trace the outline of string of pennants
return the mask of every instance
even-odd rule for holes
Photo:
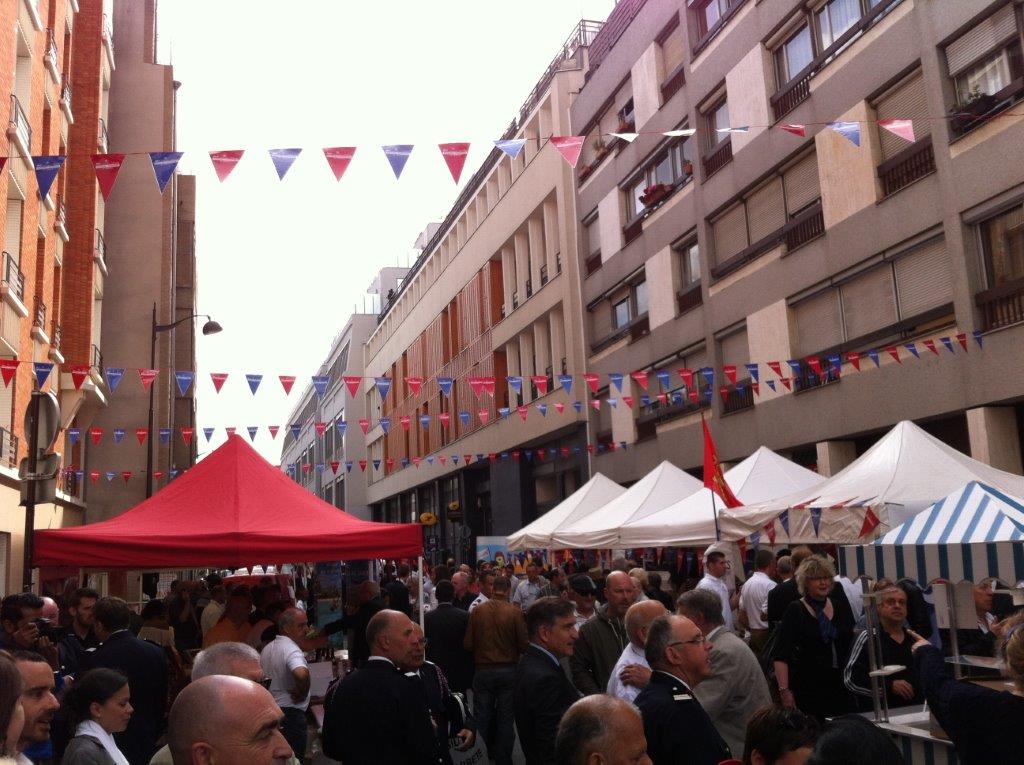
[[[810,127],[822,126],[843,136],[857,147],[861,145],[862,125],[873,124],[911,143],[916,141],[913,119],[887,119],[874,121],[841,121],[818,123],[785,123],[774,126],[747,125],[719,128],[714,131],[721,135],[748,133],[754,127],[780,130],[802,138]],[[136,155],[148,157],[159,189],[163,193],[185,152],[168,152],[91,154],[91,159],[102,196],[107,200],[125,160]],[[493,146],[512,159],[518,158],[528,140],[549,141],[570,165],[575,169],[587,137],[576,135],[551,135],[547,137],[502,139],[492,141]],[[40,198],[46,197],[59,171],[67,159],[67,155],[32,156]],[[455,183],[459,183],[471,145],[471,142],[445,142],[436,145]],[[341,180],[359,148],[353,146],[323,147],[322,152],[329,168],[337,181]],[[247,153],[244,149],[211,151],[207,153],[219,181],[224,182]],[[380,146],[396,179],[400,179],[416,144],[391,144]],[[283,180],[304,149],[295,147],[267,149],[267,153],[279,180]],[[612,132],[600,136],[632,142],[642,135],[658,135],[666,137],[688,137],[696,134],[696,128],[684,128],[666,131]],[[7,161],[0,157],[0,172]],[[959,115],[954,114],[935,119],[950,119]],[[1015,115],[1002,113],[991,118]]]

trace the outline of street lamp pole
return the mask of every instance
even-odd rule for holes
[[[156,312],[157,307],[155,302],[152,309],[150,369],[154,369],[156,365],[156,353],[157,337],[159,333],[171,331],[184,322],[194,319],[203,317],[207,319],[202,328],[202,335],[216,334],[222,331],[222,326],[207,314],[193,314],[168,324],[157,324]],[[155,385],[151,383],[149,391],[148,426],[146,485],[146,498],[152,497],[153,489],[155,423]]]

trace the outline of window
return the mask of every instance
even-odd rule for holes
[[[814,55],[813,38],[810,25],[805,23],[774,52],[777,82],[781,85],[789,82],[812,62]]]
[[[1002,92],[1024,75],[1024,64],[1022,58],[1021,35],[1014,6],[1011,2],[987,18],[973,25],[970,30],[946,47],[946,56],[949,73],[953,81],[958,107],[982,114],[992,109],[998,96],[1016,96]]]
[[[627,216],[631,220],[657,205],[677,187],[692,177],[693,170],[692,159],[692,141],[690,137],[675,140],[664,149],[656,153],[642,168],[639,174],[627,187]]]
[[[701,277],[699,247],[697,242],[695,240],[679,249],[680,257],[682,284],[684,288],[700,282]]]
[[[917,70],[891,88],[874,102],[877,120],[911,119],[915,140],[913,144],[883,128],[878,129],[882,162],[878,168],[878,174],[883,186],[884,195],[888,196],[935,171],[934,154],[930,139],[931,123],[922,74]]]
[[[710,107],[701,110],[705,136],[704,143],[705,154],[702,158],[703,176],[705,181],[732,160],[731,136],[727,128],[731,128],[727,101],[724,95],[717,101],[713,101]]]
[[[588,276],[600,269],[602,264],[600,241],[600,234],[597,215],[595,213],[592,219],[584,221],[586,253],[585,268],[585,275]]]
[[[1019,205],[982,223],[980,228],[988,282],[990,287],[998,287],[1024,278],[1024,205]]]
[[[613,322],[613,327],[617,329],[626,325],[630,320],[630,301],[628,295],[612,305]]]
[[[852,27],[861,17],[861,0],[829,0],[816,14],[816,18],[821,41],[821,49],[827,49],[846,31]]]
[[[718,103],[705,113],[707,131],[708,149],[714,148],[717,145],[729,137],[728,128],[731,127],[728,109],[727,99],[723,99]]]
[[[635,312],[637,316],[641,316],[647,313],[649,308],[646,282],[645,280],[635,284],[633,288],[633,295],[636,308]]]
[[[617,115],[620,129],[627,128],[631,131],[635,128],[635,124],[634,101],[631,97],[622,108],[618,111]]]
[[[691,18],[697,31],[698,43],[702,42],[724,24],[730,13],[743,4],[746,0],[691,0],[689,4],[691,8]]]
[[[685,83],[684,66],[685,47],[684,28],[680,21],[677,13],[659,34],[656,40],[661,50],[661,93],[663,102],[667,102]]]

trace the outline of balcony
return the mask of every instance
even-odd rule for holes
[[[628,337],[631,343],[649,334],[650,330],[648,313],[645,313],[616,328],[613,332],[591,344],[591,353],[597,353],[618,341]]]
[[[4,251],[2,254],[3,264],[3,276],[2,287],[5,294],[9,294],[17,298],[19,302],[23,303],[24,299],[24,294],[25,276],[20,270],[18,263],[9,252]],[[24,309],[23,317],[28,315],[27,309]]]
[[[99,375],[101,379],[104,371],[104,365],[102,353],[96,345],[91,345],[91,372]]]
[[[108,273],[105,258],[106,249],[104,239],[99,229],[95,229],[96,234],[94,251],[94,260],[96,264],[102,272],[105,277]]]
[[[956,106],[951,112],[950,128],[954,137],[958,138],[987,123],[1000,113],[1005,111],[1021,101],[1024,96],[1024,77],[1012,81],[1008,86],[993,94],[982,94],[969,103]]]
[[[111,70],[115,69],[113,38],[113,32],[111,20],[107,14],[103,14],[102,21],[102,26],[101,37],[107,59]]]
[[[780,229],[753,243],[728,259],[712,267],[711,272],[715,278],[720,278],[736,270],[759,257],[766,252],[784,243],[789,254],[824,234],[824,222],[821,201],[817,201],[795,215]]]
[[[731,142],[731,137],[727,137],[702,157],[702,162],[704,181],[709,178],[732,160],[733,156]]]
[[[48,346],[50,342],[50,338],[46,333],[46,323],[47,307],[40,297],[36,295],[35,304],[35,308],[31,332],[31,336],[35,341]]]
[[[802,363],[799,374],[793,374],[793,389],[795,394],[841,382],[840,372],[833,366],[822,360],[821,365],[822,375],[816,374],[806,362]]]
[[[585,262],[585,275],[589,276],[602,268],[602,261],[600,253],[597,253],[587,258]]]
[[[677,308],[679,316],[686,313],[702,305],[703,300],[700,280],[696,282],[688,285],[677,293]]]
[[[528,299],[533,296],[533,292],[532,279],[527,279],[525,283],[525,287],[526,297]]]
[[[877,172],[883,187],[884,196],[888,197],[918,180],[936,171],[931,135],[918,141],[879,165]]]
[[[34,169],[31,158],[31,149],[32,129],[27,116],[17,96],[12,93],[11,98],[11,111],[9,123],[7,130],[7,136],[17,147],[23,159],[30,169]]]
[[[62,338],[62,326],[55,320],[52,325],[51,333],[50,348],[48,354],[49,359],[56,364],[63,364],[65,360],[61,350]]]
[[[17,468],[18,437],[9,430],[4,428],[0,427],[0,465],[10,468]]]
[[[97,146],[100,153],[107,153],[109,144],[109,139],[107,127],[104,118],[99,118],[99,126]]]
[[[736,388],[729,390],[724,398],[722,411],[723,415],[731,414],[748,409],[753,408],[754,404],[754,395],[753,390],[749,385],[749,380],[740,382],[743,386],[742,390]]]
[[[8,252],[3,252],[3,278],[0,286],[0,354],[18,356],[21,348],[21,320],[29,315],[23,301],[24,289],[24,276],[20,271],[17,263]]]
[[[54,224],[55,230],[62,240],[66,243],[69,239],[69,235],[67,229],[67,213],[66,204],[62,196],[58,196],[57,201],[57,213]],[[58,261],[58,265],[62,265],[61,259],[62,253],[57,255]],[[62,248],[55,248],[59,250]]]
[[[68,124],[73,124],[74,120],[72,110],[72,88],[68,77],[64,77],[61,89],[59,104],[61,110],[64,114],[67,120]]]
[[[549,280],[548,275],[548,269],[546,263],[541,266],[540,271],[540,281],[542,287],[547,284]]]
[[[47,30],[47,42],[46,51],[44,55],[44,64],[54,83],[59,84],[61,80],[61,76],[59,64],[59,51],[53,29],[51,28]]]
[[[976,304],[981,310],[983,315],[983,328],[985,332],[1019,323],[1024,322],[1024,277],[978,293],[974,296]]]
[[[519,307],[519,303],[518,292],[512,292],[512,309],[515,310]]]

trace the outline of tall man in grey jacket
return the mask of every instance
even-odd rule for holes
[[[630,640],[623,621],[626,612],[637,599],[638,590],[632,578],[622,571],[614,571],[607,576],[605,584],[606,603],[597,609],[595,616],[580,627],[578,640],[570,660],[573,684],[585,695],[605,693],[613,668]]]
[[[713,592],[701,588],[681,594],[678,600],[678,613],[694,622],[711,644],[711,674],[692,690],[694,694],[710,717],[716,729],[734,753],[743,752],[747,722],[756,710],[772,702],[765,677],[757,659],[747,644],[732,631],[725,629],[720,598]]]

